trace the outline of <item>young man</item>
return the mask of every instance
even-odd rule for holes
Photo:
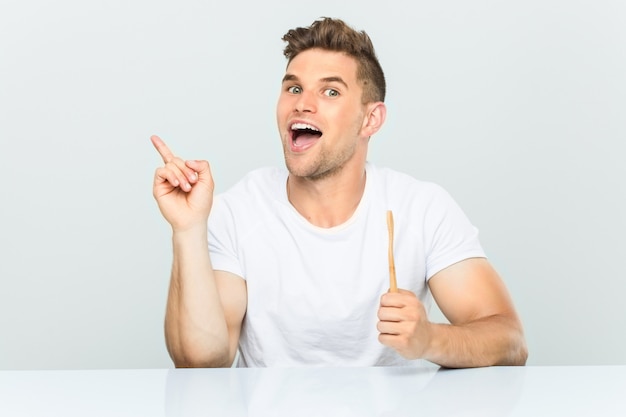
[[[439,187],[394,171],[376,167],[366,161],[369,140],[385,122],[385,79],[369,37],[339,20],[324,18],[307,27],[291,30],[283,37],[288,64],[277,106],[277,120],[287,169],[262,169],[253,171],[227,192],[213,199],[213,181],[207,161],[183,160],[173,155],[161,139],[153,135],[152,141],[166,164],[156,170],[153,191],[161,212],[172,227],[174,256],[165,323],[167,347],[176,367],[229,367],[240,350],[239,366],[346,366],[413,365],[421,358],[449,368],[497,365],[524,365],[527,355],[522,327],[503,282],[485,258],[476,230],[448,194]],[[395,263],[400,291],[389,293],[388,240],[386,212],[392,210],[395,224]],[[427,313],[431,294],[451,324],[438,324],[428,321]]]

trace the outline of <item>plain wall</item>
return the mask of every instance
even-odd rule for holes
[[[291,27],[307,25],[322,16],[339,17],[372,37],[388,80],[388,122],[372,140],[369,160],[441,184],[454,196],[480,231],[484,248],[506,282],[524,322],[530,350],[529,364],[626,364],[626,285],[623,261],[626,248],[624,144],[626,140],[626,3],[621,1],[420,1],[390,2],[325,0],[309,3],[270,1],[32,1],[0,0],[0,18],[0,369],[107,368],[172,367],[163,339],[163,320],[171,261],[170,231],[151,195],[152,175],[161,160],[148,141],[151,134],[160,134],[181,157],[210,160],[219,192],[227,189],[249,170],[265,165],[283,165],[274,112],[285,64],[280,37]]]

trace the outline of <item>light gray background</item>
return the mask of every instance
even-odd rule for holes
[[[624,143],[626,136],[626,1],[514,1],[321,1],[302,3],[274,1],[34,1],[1,0],[0,5],[0,312],[0,369],[105,368],[172,367],[164,346],[162,326],[171,259],[170,233],[151,196],[152,175],[160,160],[149,141],[150,134],[160,134],[181,157],[210,159],[219,192],[224,190],[252,168],[283,163],[273,113],[285,64],[280,37],[287,29],[308,24],[320,16],[340,17],[372,36],[388,80],[388,121],[371,145],[370,160],[439,183],[450,191],[481,231],[483,245],[509,287],[524,322],[530,349],[529,364],[626,364],[625,239]]]

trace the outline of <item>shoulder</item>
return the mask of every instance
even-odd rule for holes
[[[378,167],[368,162],[367,172],[374,184],[374,192],[380,194],[382,193],[387,200],[398,202],[418,201],[422,204],[426,204],[433,201],[447,200],[451,198],[448,192],[441,186],[437,183],[418,179],[406,173],[402,172],[386,167]]]
[[[216,195],[216,201],[221,201],[233,203],[241,203],[248,204],[256,200],[272,200],[279,199],[285,192],[285,187],[287,176],[287,170],[276,167],[262,167],[249,172],[231,187],[227,190]]]
[[[273,217],[286,200],[286,171],[278,168],[261,168],[249,172],[236,183],[226,191],[215,195],[208,222],[208,226],[214,241],[223,240],[225,235],[234,240],[236,236],[245,235]]]
[[[269,187],[274,188],[282,181],[286,181],[287,173],[286,169],[275,167],[263,167],[250,171],[229,189],[226,193],[230,193],[240,191],[251,187],[258,188],[265,188]]]

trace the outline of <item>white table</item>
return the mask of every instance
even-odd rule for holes
[[[496,416],[626,416],[626,366],[535,367],[500,367],[460,370],[446,370],[434,368],[324,368],[272,369],[181,369],[34,371],[0,371],[0,416],[152,416],[326,416],[479,416],[483,417]]]

